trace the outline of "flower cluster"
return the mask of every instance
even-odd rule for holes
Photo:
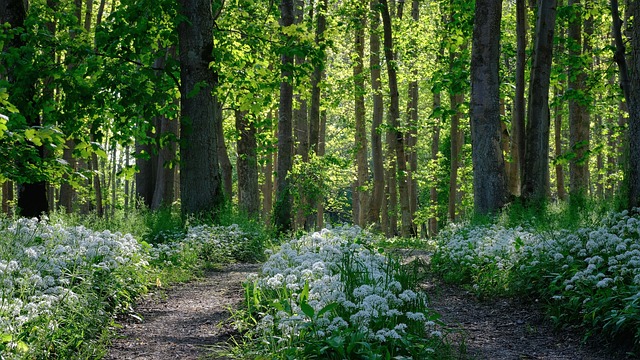
[[[555,317],[563,321],[584,322],[585,327],[597,327],[616,336],[640,327],[640,311],[637,306],[640,283],[640,219],[636,211],[608,214],[597,226],[581,228],[573,231],[563,230],[540,232],[533,229],[507,228],[499,225],[483,226],[455,226],[442,233],[439,239],[439,248],[434,258],[434,263],[444,274],[466,274],[462,278],[458,276],[458,280],[472,282],[478,291],[509,290],[548,299],[553,311],[562,315]],[[640,333],[635,333],[635,343],[640,345]]]
[[[381,344],[393,344],[397,339],[406,338],[409,334],[427,337],[432,331],[435,336],[435,322],[429,321],[434,315],[427,309],[425,296],[410,289],[403,276],[403,269],[400,263],[374,250],[372,246],[373,239],[371,235],[357,227],[343,227],[310,234],[283,244],[278,252],[269,252],[270,257],[263,267],[261,275],[249,279],[247,288],[249,294],[262,296],[264,307],[260,308],[263,314],[259,327],[262,336],[277,339],[280,344],[288,344],[306,336],[317,340],[334,337],[346,332],[358,332],[366,341]]]
[[[23,219],[12,221],[0,219],[0,351],[4,358],[19,357],[20,353],[29,352],[36,357],[44,355],[40,351],[48,351],[31,345],[31,341],[40,341],[38,337],[51,339],[68,312],[92,306],[90,301],[99,297],[104,309],[118,306],[117,295],[124,292],[131,293],[137,291],[141,284],[130,277],[148,264],[138,242],[131,236],[107,231],[95,232],[81,226],[67,227],[61,224],[51,224],[47,220]],[[88,296],[87,291],[94,293]]]
[[[256,255],[253,248],[257,245],[256,235],[243,231],[237,224],[229,226],[221,226],[201,225],[189,227],[186,232],[174,231],[160,233],[156,239],[156,243],[150,251],[151,259],[168,265],[184,265],[185,254],[192,254],[210,264],[218,265],[231,263],[237,260],[245,261],[255,259]]]

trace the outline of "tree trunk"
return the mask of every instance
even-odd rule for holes
[[[355,34],[354,38],[355,42],[355,64],[353,69],[355,102],[355,138],[357,173],[354,189],[353,207],[357,209],[354,215],[354,223],[363,228],[366,224],[367,200],[368,198],[365,189],[368,179],[367,144],[365,113],[365,102],[364,55],[365,32],[366,22],[366,12],[364,6],[360,5],[362,7],[358,9],[358,18],[355,22]]]
[[[378,5],[378,0],[370,0],[371,18],[370,41],[370,68],[373,105],[371,131],[371,141],[373,180],[373,188],[368,211],[368,222],[375,224],[380,224],[380,212],[382,205],[384,194],[384,160],[382,146],[381,126],[383,119],[383,100],[381,92],[380,48],[380,41],[378,31],[380,21],[377,9]]]
[[[221,116],[220,121],[216,122],[217,152],[222,179],[224,194],[227,201],[231,201],[233,198],[233,168],[228,154],[226,142],[224,135],[223,123]]]
[[[278,130],[278,153],[277,178],[276,203],[274,209],[274,223],[275,227],[278,232],[289,232],[292,228],[292,202],[288,175],[292,168],[292,117],[293,73],[291,69],[293,64],[293,57],[290,52],[285,50],[281,56],[281,75],[279,109]],[[282,0],[280,5],[281,13],[281,18],[280,25],[284,27],[292,26],[294,19],[294,4],[293,0]]]
[[[275,151],[271,151],[274,149],[267,149],[266,158],[263,168],[264,181],[262,189],[263,206],[262,211],[262,219],[265,224],[271,223],[271,211],[273,207],[273,176],[275,157]],[[268,112],[267,119],[267,123],[272,125],[273,117],[272,111]]]
[[[9,181],[5,181],[2,185],[2,212],[8,217],[13,216],[13,206],[12,202],[14,201],[14,187],[13,182]]]
[[[438,211],[438,189],[435,177],[434,175],[434,183],[430,190],[430,204],[432,216],[429,219],[429,235],[432,237],[437,235],[438,229],[438,221],[437,217]],[[431,155],[432,161],[437,161],[439,152],[440,134],[440,123],[436,122],[433,126],[432,134]],[[441,93],[437,92],[433,94],[433,110],[437,109],[441,107]]]
[[[454,112],[451,117],[450,136],[451,145],[450,154],[451,159],[450,164],[449,194],[448,201],[448,216],[450,221],[454,221],[457,219],[456,210],[456,205],[458,197],[458,177],[459,159],[462,143],[461,145],[462,135],[459,129],[459,124],[461,116],[459,106],[463,103],[464,99],[463,94],[450,94],[450,102],[451,110]],[[457,55],[453,54],[452,57]]]
[[[522,169],[523,165],[525,138],[525,73],[526,60],[527,32],[527,21],[525,0],[516,0],[516,23],[517,45],[516,72],[516,78],[512,132],[511,149],[511,156],[512,162],[509,171],[509,193],[514,196],[520,196],[521,192]]]
[[[628,129],[629,153],[628,164],[626,168],[628,199],[628,208],[632,208],[640,206],[640,20],[640,6],[634,3],[629,10],[632,14],[634,20],[631,26],[631,52],[629,56],[630,67],[627,66],[626,52],[621,32],[622,23],[619,16],[618,0],[611,0],[610,4],[611,6],[613,22],[613,30],[616,48],[614,58],[619,67],[620,81],[626,101],[629,116],[628,121]]]
[[[554,109],[554,136],[555,158],[558,159],[562,156],[562,108],[561,103],[557,102]],[[562,163],[556,163],[555,167],[556,177],[556,187],[559,200],[565,201],[567,197],[565,186],[564,171]],[[557,87],[554,91],[554,97],[558,98],[559,94]]]
[[[49,211],[47,195],[47,187],[45,182],[40,176],[33,178],[30,183],[18,184],[18,201],[17,205],[21,215],[25,217],[34,217],[39,216]],[[20,95],[11,94],[9,101],[17,107],[25,118],[27,126],[32,127],[40,126],[40,119],[37,113],[32,109],[30,104],[36,92],[35,84],[19,84],[14,63],[6,67],[6,78],[11,85],[22,87]],[[10,23],[11,28],[23,28],[27,14],[28,2],[21,0],[5,0],[0,5],[0,24]],[[20,49],[26,45],[24,38],[18,35],[5,43],[5,49]],[[45,155],[43,146],[34,146],[39,157],[41,158]],[[28,62],[31,59],[21,59]]]
[[[325,42],[326,20],[326,15],[328,0],[319,0],[316,19],[317,23],[316,27],[315,40],[316,46],[319,46],[321,50],[320,60],[314,65],[314,69],[311,78],[311,100],[309,110],[309,125],[308,132],[309,140],[308,149],[317,155],[320,155],[319,150],[321,119],[320,106],[321,94],[320,83],[325,75],[324,64],[326,55],[324,51]],[[319,203],[321,203],[323,199],[311,198],[308,205],[310,209],[315,209],[321,212],[317,214],[311,213],[307,215],[306,224],[308,228],[312,228],[314,223],[318,224],[317,220],[322,219],[322,215]]]
[[[156,159],[155,171],[156,171],[152,201],[151,202],[151,209],[158,209],[164,206],[170,206],[175,199],[174,185],[176,174],[176,169],[173,163],[176,156],[177,144],[170,139],[178,136],[178,121],[169,119],[163,116],[156,118],[156,127],[160,137],[167,137],[162,141],[158,141],[158,153]]]
[[[471,65],[471,105],[470,109],[471,119],[473,172],[474,176],[474,204],[475,212],[479,214],[490,214],[495,213],[505,204],[507,187],[505,167],[501,144],[502,135],[500,113],[500,87],[499,71],[500,49],[500,27],[502,4],[502,0],[476,0]]]
[[[548,198],[549,186],[549,144],[550,124],[549,101],[548,97],[553,47],[553,39],[556,16],[556,0],[541,1],[539,6],[529,92],[528,117],[525,145],[525,162],[523,170],[523,183],[522,196],[527,201],[544,201]]]
[[[383,26],[384,32],[384,46],[387,68],[390,97],[389,114],[388,112],[389,126],[392,134],[391,138],[396,140],[390,143],[391,147],[395,149],[397,169],[397,178],[401,207],[402,224],[401,229],[401,235],[404,237],[414,236],[413,232],[413,221],[410,210],[409,192],[404,144],[404,136],[400,128],[399,119],[399,96],[397,80],[396,59],[393,42],[391,22],[387,0],[380,0]],[[401,11],[398,11],[398,17],[401,18]],[[394,172],[391,177],[395,177]],[[399,10],[403,9],[399,6]]]
[[[325,155],[326,147],[326,141],[325,143],[326,136],[326,132],[327,114],[325,109],[321,113],[321,119],[319,128],[318,141],[318,156],[321,157]],[[324,199],[319,199],[317,207],[316,228],[320,229],[324,227]]]
[[[236,126],[236,130],[239,134],[237,142],[237,164],[238,188],[238,199],[239,209],[251,218],[257,218],[260,204],[260,199],[258,185],[258,170],[257,153],[256,130],[254,122],[244,113],[236,110],[235,114]]]
[[[212,32],[214,25],[211,0],[179,0],[181,15],[185,17],[178,27],[181,80],[180,90],[181,94],[181,135],[180,150],[181,158],[180,187],[182,211],[184,215],[218,211],[224,202],[217,150],[217,134],[222,117],[217,98],[211,94],[217,85],[217,76],[208,66],[213,61],[212,52],[214,46]]]
[[[409,99],[407,108],[408,127],[409,129],[406,135],[407,156],[408,164],[407,181],[409,188],[409,199],[410,215],[413,222],[418,204],[418,188],[416,176],[418,166],[417,143],[418,115],[419,95],[418,80],[417,68],[412,71],[414,80],[409,83],[408,94]],[[412,18],[416,27],[419,20],[419,7],[420,5],[418,0],[412,0]],[[417,227],[412,222],[412,235],[417,235]]]
[[[569,164],[570,184],[570,194],[573,201],[583,198],[587,195],[589,183],[588,160],[589,136],[589,126],[590,122],[587,105],[586,84],[586,71],[583,62],[579,60],[582,55],[582,16],[580,10],[580,0],[569,0],[568,5],[573,7],[573,15],[568,28],[570,42],[568,48],[571,61],[569,68],[568,85],[571,96],[569,100],[569,116],[570,148],[574,155]],[[584,37],[585,55],[590,56],[586,52],[589,47],[587,37]]]

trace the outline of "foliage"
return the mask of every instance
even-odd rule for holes
[[[455,225],[442,232],[438,239],[438,248],[431,264],[448,280],[468,284],[480,295],[514,294],[542,300],[547,306],[549,312],[558,325],[579,324],[584,330],[587,336],[604,335],[609,338],[626,342],[637,351],[640,347],[640,311],[638,307],[638,293],[640,283],[640,212],[608,213],[598,223],[572,230],[566,229],[555,230],[528,226],[508,227],[499,224],[477,225]]]
[[[46,220],[20,219],[16,221],[0,220],[0,250],[0,329],[0,352],[4,358],[64,358],[93,357],[97,355],[84,351],[100,351],[90,346],[101,335],[111,318],[112,313],[129,309],[138,294],[144,291],[146,285],[144,276],[148,263],[143,247],[131,236],[107,231],[95,232],[81,226],[67,227],[59,223],[50,223]]]
[[[271,356],[279,359],[304,358],[342,359],[347,358],[385,359],[396,358],[446,358],[446,348],[440,337],[438,314],[428,309],[425,295],[415,291],[416,278],[396,260],[379,253],[372,247],[372,236],[356,227],[343,227],[310,234],[283,244],[278,252],[273,253],[263,266],[261,275],[249,279],[245,285],[247,310],[236,315],[240,330],[246,330],[242,352],[252,357]]]

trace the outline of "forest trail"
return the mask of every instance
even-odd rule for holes
[[[201,359],[206,347],[225,342],[234,331],[225,321],[229,316],[228,309],[238,307],[244,299],[242,284],[249,274],[258,272],[259,264],[234,264],[219,272],[208,272],[203,279],[178,285],[163,292],[150,295],[137,306],[136,311],[143,321],[132,318],[126,318],[105,359],[112,360],[192,360]]]
[[[105,359],[114,360],[143,360],[180,359],[192,360],[201,359],[207,346],[224,343],[234,331],[225,322],[229,315],[228,308],[240,305],[244,298],[241,284],[248,275],[259,270],[259,264],[235,264],[220,272],[211,272],[202,280],[180,285],[167,290],[165,296],[153,295],[142,301],[136,310],[143,320],[127,319]],[[573,333],[555,331],[540,309],[534,305],[520,304],[508,299],[500,299],[483,302],[462,288],[444,284],[428,275],[422,286],[429,295],[431,308],[441,314],[446,327],[445,336],[455,349],[461,348],[461,359],[485,360],[606,360],[623,359],[623,356],[615,355],[605,349],[581,345],[579,336]]]

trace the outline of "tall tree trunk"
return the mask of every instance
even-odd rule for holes
[[[224,135],[223,123],[221,116],[220,121],[216,122],[217,152],[222,180],[224,195],[227,201],[231,201],[233,197],[233,168],[228,154],[226,141]]]
[[[517,45],[516,72],[516,77],[511,146],[511,155],[512,163],[509,170],[509,193],[514,196],[520,196],[521,192],[522,169],[524,156],[525,134],[525,69],[526,63],[527,29],[527,21],[525,0],[516,0],[516,23]]]
[[[430,204],[432,216],[429,219],[429,235],[432,237],[437,235],[438,229],[438,221],[437,217],[438,211],[438,187],[435,181],[436,176],[434,176],[434,183],[430,190]],[[438,159],[440,140],[440,124],[439,121],[434,123],[432,132],[431,155],[432,162]],[[433,110],[437,109],[441,107],[441,92],[437,92],[433,94]]]
[[[117,146],[118,145],[114,144],[112,153],[111,168],[110,180],[111,196],[111,200],[109,208],[111,218],[113,218],[115,214],[115,209],[117,201],[116,172],[117,174]]]
[[[406,135],[407,156],[408,164],[407,181],[409,188],[409,198],[410,214],[412,221],[415,217],[417,209],[418,201],[418,188],[416,175],[418,166],[417,143],[419,92],[417,77],[417,68],[411,71],[414,78],[410,83],[408,90],[408,97],[409,97],[407,113],[408,123],[408,131]],[[418,0],[412,0],[412,18],[417,27],[419,19],[419,10],[420,4]],[[412,223],[412,234],[417,236],[417,227]]]
[[[358,10],[358,18],[354,23],[355,31],[355,64],[353,68],[355,103],[355,138],[357,173],[354,191],[354,202],[353,207],[357,209],[354,215],[354,223],[362,227],[366,225],[367,200],[368,198],[364,189],[368,180],[367,143],[365,113],[365,101],[364,97],[365,93],[364,64],[364,50],[366,19],[366,10],[363,3]]]
[[[321,157],[325,155],[326,149],[326,134],[327,114],[325,109],[321,113],[321,119],[319,128],[318,141],[318,156]],[[324,227],[324,199],[320,198],[318,202],[317,207],[316,228],[320,229]]]
[[[464,98],[463,94],[450,94],[450,102],[451,110],[454,112],[451,117],[450,132],[450,139],[451,143],[450,156],[451,160],[450,165],[449,194],[448,201],[448,214],[449,220],[454,221],[457,219],[456,210],[456,205],[458,197],[458,176],[459,160],[462,145],[461,142],[462,133],[459,129],[459,125],[461,117],[459,106],[463,104]]]
[[[372,159],[373,181],[373,188],[369,206],[368,219],[369,223],[380,224],[380,212],[382,205],[384,194],[384,162],[382,146],[381,126],[383,119],[383,100],[381,92],[380,48],[380,40],[377,32],[380,24],[379,12],[377,10],[378,4],[378,0],[370,0],[371,17],[370,42],[370,68],[373,105],[371,129],[371,143]]]
[[[257,218],[259,210],[260,200],[258,185],[258,173],[257,150],[256,132],[255,123],[244,113],[236,110],[235,114],[236,126],[236,130],[239,134],[237,142],[237,165],[238,187],[238,199],[239,209],[251,218]]]
[[[548,198],[549,186],[549,146],[550,124],[549,101],[548,97],[553,47],[553,38],[556,19],[556,0],[546,0],[540,2],[539,6],[529,92],[528,117],[525,145],[525,162],[523,170],[523,183],[522,196],[527,201],[543,201]]]
[[[580,0],[569,0],[568,4],[573,8],[573,15],[569,24],[569,55],[572,60],[569,66],[568,87],[572,95],[569,100],[569,115],[570,147],[575,156],[571,160],[569,164],[571,200],[577,200],[587,195],[589,183],[588,160],[589,136],[589,126],[590,122],[587,105],[586,84],[586,70],[582,61],[577,60],[582,56],[582,18]],[[585,51],[589,48],[588,38],[584,37]]]
[[[130,181],[128,177],[125,177],[124,186],[124,208],[125,214],[129,214],[130,199],[131,195],[130,188]],[[124,149],[125,153],[125,166],[129,166],[130,162],[130,148],[128,144]]]
[[[178,25],[178,31],[181,77],[181,125],[180,132],[181,136],[180,149],[181,159],[180,188],[182,211],[183,215],[218,211],[224,201],[217,152],[217,134],[222,117],[217,98],[211,94],[217,85],[217,75],[210,70],[209,65],[213,60],[212,51],[214,47],[212,30],[214,26],[211,0],[179,0],[180,11],[185,20]]]
[[[554,110],[554,136],[555,158],[558,159],[562,156],[562,106],[560,102],[556,102]],[[556,178],[556,186],[558,198],[560,200],[565,201],[567,197],[565,186],[565,178],[563,166],[559,161],[555,166]],[[554,88],[554,97],[558,98],[559,94],[558,88]]]
[[[28,183],[18,184],[18,207],[21,215],[27,217],[32,217],[39,216],[49,211],[47,196],[47,187],[45,181],[39,176]],[[32,127],[36,127],[41,125],[39,116],[29,103],[33,98],[36,92],[34,84],[18,84],[16,64],[10,64],[6,68],[6,78],[11,85],[23,87],[17,96],[14,92],[9,100],[13,104],[20,110],[20,114],[24,116],[26,121],[26,125]],[[28,2],[21,0],[5,0],[0,5],[0,24],[10,23],[11,28],[23,28],[27,14]],[[24,38],[18,34],[4,44],[5,49],[20,49],[26,45]],[[32,145],[36,148],[37,155],[41,158],[44,156],[44,147]],[[26,61],[30,61],[30,59],[20,59]]]
[[[397,179],[401,208],[401,215],[402,219],[401,234],[404,237],[408,237],[413,236],[413,220],[411,217],[406,163],[404,143],[404,136],[400,128],[399,119],[399,96],[397,80],[396,59],[393,42],[391,18],[389,12],[387,0],[380,0],[383,26],[384,32],[384,45],[390,95],[390,101],[388,117],[392,136],[395,140],[390,143],[395,150],[397,169]],[[402,7],[399,7],[398,16],[401,19],[401,11]]]
[[[502,12],[502,0],[476,0],[471,65],[471,105],[470,109],[471,117],[472,151],[474,182],[474,204],[475,212],[479,214],[489,214],[497,212],[505,203],[506,197],[506,175],[501,143],[502,135],[500,113],[499,65],[500,55],[500,24]]]
[[[12,181],[5,181],[2,185],[2,212],[9,217],[13,216],[13,207],[12,203],[14,200],[14,186]]]
[[[281,75],[279,109],[278,130],[278,153],[277,178],[276,203],[274,209],[274,225],[278,232],[289,232],[292,228],[292,201],[289,182],[288,175],[292,168],[292,117],[293,73],[291,69],[293,62],[293,57],[286,49],[281,56]],[[294,4],[293,0],[282,0],[280,5],[281,13],[281,18],[280,25],[284,27],[292,26],[294,19]]]
[[[627,63],[625,46],[622,36],[621,29],[622,23],[619,15],[618,0],[610,0],[613,23],[613,30],[616,48],[614,58],[619,67],[620,81],[626,101],[629,116],[628,121],[629,131],[628,135],[629,147],[629,157],[626,169],[628,200],[628,207],[631,208],[640,206],[640,20],[640,6],[636,4],[629,4],[632,9],[628,9],[634,18],[631,27],[631,52],[629,56],[630,67]]]
[[[321,99],[321,94],[320,83],[324,76],[325,50],[326,12],[327,10],[328,0],[319,0],[316,18],[317,24],[316,23],[315,43],[321,50],[320,61],[315,63],[313,72],[311,78],[311,100],[309,110],[309,129],[308,127],[309,142],[308,149],[317,155],[320,155],[319,150],[321,119],[320,107]],[[322,219],[322,213],[317,214],[311,213],[307,215],[306,223],[307,227],[312,228],[314,223],[319,227],[317,219]],[[315,209],[320,212],[319,205],[322,199],[314,198],[309,199],[309,209]]]
[[[271,211],[273,207],[273,176],[275,157],[275,151],[270,151],[273,149],[268,149],[266,155],[266,159],[265,163],[263,167],[263,171],[264,181],[262,189],[263,206],[262,211],[262,219],[266,224],[271,223]],[[268,112],[267,119],[267,123],[272,125],[273,117],[272,111]]]
[[[177,148],[177,144],[170,139],[178,136],[178,121],[169,119],[164,116],[161,116],[156,119],[156,128],[161,137],[167,137],[168,140],[158,141],[158,153],[156,159],[155,171],[156,171],[152,201],[151,202],[151,209],[158,209],[164,206],[170,206],[175,199],[174,183],[177,172],[174,164]]]

